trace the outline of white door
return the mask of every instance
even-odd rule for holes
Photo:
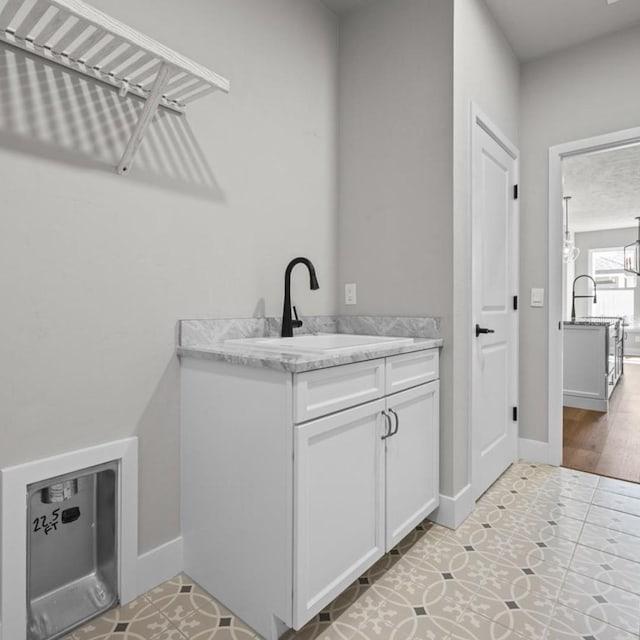
[[[472,486],[474,499],[479,497],[517,457],[517,424],[513,411],[517,403],[517,313],[514,309],[514,296],[517,292],[517,213],[514,186],[516,182],[516,154],[509,144],[499,144],[476,119],[474,126],[472,178],[472,323],[470,327],[472,346],[472,403],[471,412],[472,446]]]
[[[391,396],[387,400],[387,413],[392,419],[392,435],[386,438],[386,552],[391,549],[438,506],[439,450],[439,381],[433,381]]]
[[[343,591],[384,553],[384,442],[381,438],[386,429],[383,418],[385,400],[381,399],[294,427],[294,486],[294,628],[298,629]]]

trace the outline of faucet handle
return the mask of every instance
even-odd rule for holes
[[[292,326],[295,328],[299,328],[303,326],[303,322],[299,319],[296,307],[297,306],[293,305],[293,313],[295,318],[296,319],[292,321]]]

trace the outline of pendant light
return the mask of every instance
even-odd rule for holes
[[[638,222],[638,241],[624,247],[624,271],[636,275],[640,275],[640,217],[635,217]]]
[[[565,234],[563,244],[563,249],[562,254],[564,263],[574,262],[580,254],[580,249],[575,246],[575,242],[569,231],[569,201],[572,196],[565,196],[563,197],[565,204]]]

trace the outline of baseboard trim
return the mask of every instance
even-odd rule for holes
[[[473,510],[474,506],[474,501],[472,496],[471,485],[467,484],[464,488],[453,497],[440,494],[440,505],[428,518],[436,523],[451,529],[455,529],[459,527]]]
[[[139,595],[175,576],[183,571],[183,538],[180,536],[139,556],[137,563],[137,591]]]
[[[531,462],[555,465],[559,464],[559,462],[553,460],[553,456],[551,454],[551,449],[548,442],[544,442],[525,438],[519,438],[519,458]]]
[[[563,394],[563,406],[568,407],[603,412],[607,412],[609,403],[608,399],[594,398],[568,394]]]

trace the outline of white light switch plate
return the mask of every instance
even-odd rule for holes
[[[357,301],[357,288],[355,283],[349,283],[345,285],[345,305],[355,305]]]
[[[545,292],[544,288],[531,288],[531,301],[530,303],[532,307],[544,307],[544,298]]]

